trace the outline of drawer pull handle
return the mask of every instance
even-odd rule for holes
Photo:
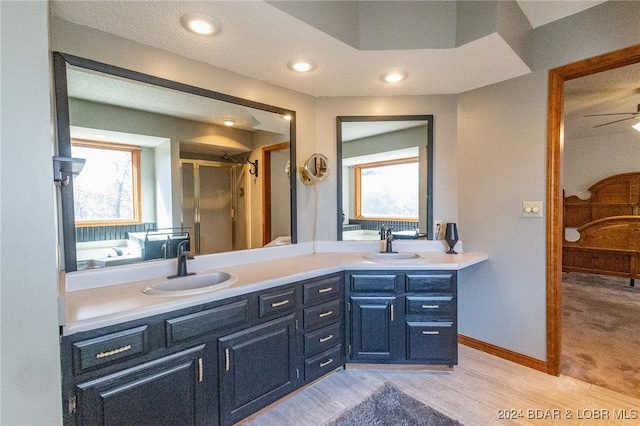
[[[319,342],[322,343],[326,342],[332,339],[333,339],[334,336],[335,335],[331,334],[326,337],[322,338],[319,339]]]
[[[320,367],[324,367],[332,363],[334,360],[335,359],[331,358],[325,362],[319,364]]]
[[[202,382],[203,380],[203,360],[204,359],[200,358],[198,360],[198,370],[199,382]]]
[[[323,293],[328,292],[333,290],[333,288],[332,287],[328,287],[323,289],[318,290],[318,293]]]
[[[286,305],[291,301],[288,299],[278,302],[275,302],[270,305],[273,307],[278,307]]]
[[[438,331],[422,331],[422,334],[425,335],[438,335],[441,333]]]
[[[121,353],[132,349],[132,345],[125,345],[125,346],[109,351],[103,352],[96,354],[96,358],[98,359],[107,357]]]
[[[439,305],[435,304],[437,305],[421,305],[421,308],[426,309],[438,309],[439,307]]]
[[[225,371],[229,371],[230,369],[230,361],[229,348],[225,349]]]
[[[394,321],[394,306],[392,303],[390,306],[390,321]]]
[[[323,318],[329,316],[333,314],[333,311],[331,310],[320,314],[319,313],[319,318]]]

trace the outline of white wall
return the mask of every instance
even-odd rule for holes
[[[489,261],[460,273],[459,296],[459,332],[464,335],[540,359],[546,359],[545,296],[545,221],[541,219],[524,219],[521,214],[522,200],[545,200],[546,177],[546,73],[537,73],[461,95],[458,108],[459,234],[466,251],[481,251],[489,253]]]
[[[52,125],[50,104],[48,34],[48,2],[19,2],[1,1],[0,5],[1,68],[1,157],[0,191],[2,195],[0,214],[0,252],[0,301],[0,365],[1,373],[0,425],[49,425],[61,423],[61,399],[57,304],[56,231],[52,166]]]
[[[542,360],[546,360],[546,259],[545,219],[522,219],[521,210],[523,200],[546,200],[546,173],[548,70],[566,64],[640,43],[640,2],[607,2],[577,15],[534,29],[534,70],[533,74],[459,95],[458,112],[458,162],[459,222],[460,236],[467,250],[489,252],[489,261],[461,272],[460,277],[463,284],[459,286],[459,330],[461,334]]]
[[[564,160],[563,187],[566,196],[576,195],[583,199],[588,199],[591,195],[588,189],[597,182],[607,177],[618,174],[640,171],[640,132],[633,131],[633,133],[620,133],[576,139],[565,139],[564,148]]]

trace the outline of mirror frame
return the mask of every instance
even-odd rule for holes
[[[336,121],[337,132],[336,143],[336,164],[337,186],[337,218],[338,222],[337,231],[337,240],[341,242],[343,238],[342,223],[342,147],[342,124],[350,122],[402,121],[427,121],[427,138],[426,142],[427,164],[427,177],[426,212],[427,216],[426,225],[427,240],[433,240],[433,177],[434,115],[386,115],[384,116],[337,116]]]
[[[283,115],[290,115],[290,158],[291,170],[296,170],[296,115],[295,111],[253,101],[142,73],[60,52],[53,52],[54,89],[57,150],[59,156],[66,157],[71,157],[71,144],[69,106],[68,100],[66,64],[136,81],[247,107]],[[60,198],[59,215],[62,227],[62,240],[64,260],[64,270],[68,272],[77,271],[75,220],[73,190],[73,177],[67,186],[60,186],[61,193]],[[290,200],[291,244],[297,243],[297,228],[296,173],[290,173]]]

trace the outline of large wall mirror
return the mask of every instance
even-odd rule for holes
[[[395,239],[433,239],[433,115],[409,115],[405,116],[337,116],[337,155],[338,193],[338,240],[355,240],[380,239],[380,227],[392,228]]]
[[[176,257],[177,245],[186,238],[191,254],[199,255],[296,243],[295,163],[295,112],[112,66],[65,54],[54,53],[58,157],[86,159],[84,169],[61,186],[61,218],[66,272]]]

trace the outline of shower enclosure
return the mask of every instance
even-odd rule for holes
[[[246,167],[241,164],[200,160],[181,159],[182,189],[182,227],[191,227],[191,250],[195,255],[209,254],[249,248],[249,242],[247,218],[248,204],[246,190]]]

